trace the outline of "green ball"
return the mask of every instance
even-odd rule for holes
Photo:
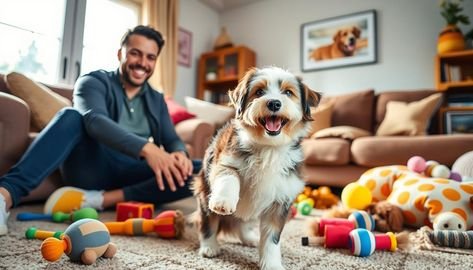
[[[30,227],[26,230],[25,235],[27,239],[35,239],[35,234],[37,230],[38,229],[34,227]]]
[[[72,221],[74,222],[78,220],[87,218],[94,219],[98,220],[99,217],[97,211],[93,208],[86,207],[88,208],[83,208],[79,210],[73,212],[72,217]]]
[[[298,204],[297,208],[299,212],[300,213],[303,215],[309,215],[311,212],[313,207],[307,202],[305,201],[303,201],[299,203]]]

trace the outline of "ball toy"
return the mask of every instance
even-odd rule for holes
[[[443,178],[448,179],[450,175],[450,170],[447,166],[443,165],[437,165],[432,168],[431,175],[433,177],[439,178]]]
[[[65,231],[62,239],[50,237],[43,241],[41,248],[42,257],[49,261],[58,261],[64,253],[74,262],[81,262],[88,265],[93,264],[97,258],[102,256],[108,258],[110,258],[114,256],[117,250],[115,245],[110,242],[110,235],[106,226],[98,220],[85,218],[77,221],[71,224]]]
[[[466,221],[459,214],[452,212],[446,212],[440,214],[434,219],[433,226],[432,226],[434,230],[446,230],[465,231],[467,230]]]
[[[439,165],[438,161],[430,160],[426,162],[426,167],[424,173],[427,176],[432,176],[432,171],[435,166]]]
[[[373,216],[368,213],[365,211],[359,210],[361,211],[356,211],[351,214],[348,218],[348,220],[354,223],[356,229],[357,228],[361,228],[366,229],[370,231],[373,231],[375,227],[375,222]]]
[[[366,187],[359,184],[355,182],[353,182],[344,187],[341,196],[343,205],[347,208],[352,209],[364,210],[372,201],[372,195],[370,190]]]
[[[297,208],[300,214],[301,213],[303,215],[309,215],[311,212],[313,208],[310,204],[310,203],[306,201],[301,201],[303,202],[298,203]]]
[[[407,165],[408,169],[414,172],[421,173],[426,169],[426,163],[425,159],[419,156],[413,156],[408,160]]]
[[[349,248],[353,255],[361,257],[365,257],[370,256],[374,252],[376,245],[375,238],[372,232],[362,228],[353,230],[349,234]]]
[[[458,182],[462,182],[462,177],[459,173],[452,171],[451,170],[450,175],[448,178],[452,180],[454,180]]]
[[[315,204],[315,203],[314,199],[310,198],[308,198],[303,200],[299,203],[306,202],[313,208]]]

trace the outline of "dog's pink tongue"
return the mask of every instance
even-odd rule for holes
[[[266,121],[265,128],[270,131],[278,131],[281,127],[281,118],[277,117],[266,117]]]

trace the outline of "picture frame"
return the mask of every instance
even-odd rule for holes
[[[303,72],[327,69],[366,64],[372,64],[377,62],[377,41],[376,10],[369,10],[356,13],[309,22],[301,25],[301,69]]]
[[[469,111],[447,111],[445,114],[445,132],[448,134],[473,134],[473,110]]]
[[[192,33],[189,31],[179,27],[178,30],[178,64],[187,67],[191,67],[192,53]]]

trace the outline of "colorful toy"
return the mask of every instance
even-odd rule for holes
[[[154,214],[154,205],[147,203],[136,202],[130,201],[132,202],[121,202],[116,205],[116,221],[120,222],[132,218],[139,218],[152,219]]]
[[[313,188],[309,186],[305,186],[303,192],[298,195],[295,202],[297,203],[297,208],[300,214],[305,215],[310,215],[312,208],[323,209],[327,209],[331,207],[339,202],[339,198],[334,194],[332,192],[330,188],[326,186],[322,186],[317,189],[313,189]],[[306,205],[309,204],[310,208]]]
[[[330,225],[343,226],[348,228],[351,230],[358,228],[362,228],[367,229],[371,231],[374,230],[375,224],[373,217],[365,211],[356,211],[351,214],[348,219],[338,218],[316,218],[312,220],[309,224],[312,233],[317,236],[321,236],[325,235],[325,226]]]
[[[366,208],[372,201],[372,195],[370,190],[366,187],[357,183],[349,183],[342,191],[341,197],[342,199],[342,203],[346,208],[351,209],[355,209],[362,210]]]
[[[64,252],[73,262],[81,262],[88,265],[93,264],[97,258],[102,256],[108,258],[110,258],[114,256],[117,250],[115,245],[110,242],[110,235],[106,226],[98,220],[85,218],[77,221],[71,224],[65,231],[62,239],[50,237],[43,241],[41,247],[41,251],[43,258],[49,261],[58,261]]]
[[[58,239],[62,239],[63,235],[63,232],[61,231],[49,231],[39,230],[35,227],[30,227],[26,230],[25,235],[25,237],[28,239],[39,239],[43,240],[49,238],[49,237],[53,237]]]
[[[303,215],[309,215],[311,212],[313,208],[313,207],[308,201],[304,200],[305,201],[300,202],[297,204],[297,208],[298,212],[302,214]]]
[[[429,246],[432,245],[436,245],[446,247],[468,249],[473,249],[473,231],[469,230],[470,231],[463,231],[441,230],[432,230],[426,226],[425,226],[418,230],[424,243]]]
[[[184,229],[184,215],[178,210],[175,211],[171,210],[161,212],[155,219],[134,218],[121,222],[106,222],[105,225],[107,227],[111,234],[128,235],[143,235],[147,233],[155,232],[160,238],[179,238],[182,236]]]
[[[407,167],[410,171],[430,177],[442,178],[449,179],[461,182],[463,177],[458,173],[452,170],[452,172],[447,166],[437,163],[439,162],[433,160],[425,161],[425,159],[419,156],[414,156],[409,159],[407,163]]]
[[[50,220],[58,223],[65,222],[70,222],[70,221],[74,222],[78,220],[86,218],[97,219],[99,218],[97,211],[93,208],[81,208],[83,209],[76,210],[69,214],[61,212],[56,212],[52,214],[44,214],[25,212],[17,214],[17,220],[21,221],[42,220]]]
[[[376,250],[386,250],[395,251],[399,247],[403,247],[407,245],[408,241],[408,233],[394,234],[391,232],[384,234],[374,234],[368,230],[362,228],[356,229],[351,229],[345,226],[331,225],[327,225],[325,228],[325,236],[305,237],[301,238],[303,246],[316,245],[322,245],[326,248],[349,248],[353,255],[363,257],[369,256]]]
[[[429,177],[410,171],[406,166],[385,166],[372,169],[364,173],[357,182],[351,184],[365,187],[369,190],[375,202],[384,201],[402,210],[403,224],[419,228],[425,225],[432,226],[436,217],[444,213],[452,212],[458,215],[445,215],[441,224],[458,224],[458,220],[450,220],[448,219],[461,217],[465,222],[467,230],[473,228],[473,183],[467,182],[460,182],[443,178]],[[353,192],[344,197],[342,192],[342,201],[355,201],[360,197],[359,193]],[[427,169],[433,165],[427,164]]]

